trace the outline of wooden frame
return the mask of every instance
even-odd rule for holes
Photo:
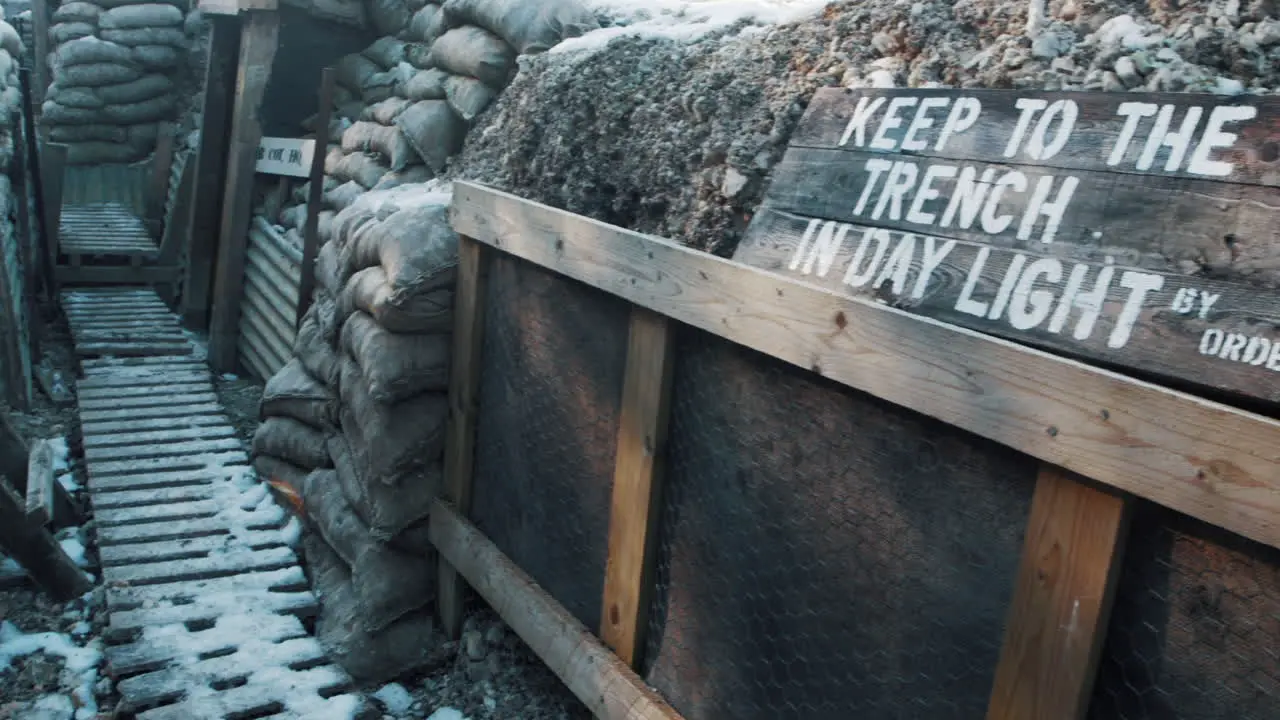
[[[477,385],[482,292],[468,276],[490,247],[617,296],[662,319],[664,331],[641,352],[634,319],[626,382],[629,389],[647,385],[643,406],[623,406],[602,633],[626,662],[634,662],[646,574],[652,561],[652,510],[660,488],[659,463],[636,462],[635,438],[658,458],[665,417],[670,320],[682,322],[1042,460],[988,718],[1081,718],[1087,708],[1120,565],[1132,496],[1144,498],[1260,542],[1280,546],[1280,421],[858,298],[844,297],[812,285],[465,182],[454,184],[453,226],[463,237],[456,325],[472,334],[459,333],[450,396],[456,399],[447,460],[446,493],[464,518],[469,504],[474,390]],[[441,582],[441,611],[461,617],[451,588]],[[459,559],[443,549],[442,581]],[[635,598],[635,610],[621,602],[610,605],[616,598]]]
[[[336,82],[336,69],[327,67],[322,70],[318,99],[316,139],[309,176],[309,181],[306,218],[303,233],[303,253],[300,271],[299,292],[296,313],[296,326],[301,327],[303,319],[312,302],[315,285],[315,266],[320,245],[319,230],[319,216],[322,209],[325,153],[328,143],[329,126],[333,109],[333,100]]]

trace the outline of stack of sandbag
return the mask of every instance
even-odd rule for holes
[[[427,660],[424,642],[407,642],[405,638],[429,639],[434,632],[431,616],[434,587],[433,557],[426,526],[430,505],[441,490],[451,343],[453,292],[457,261],[457,237],[448,223],[449,195],[411,184],[394,190],[369,193],[332,218],[332,238],[320,247],[316,269],[317,291],[297,335],[294,360],[268,384],[262,407],[268,423],[286,414],[293,421],[311,420],[324,436],[328,462],[294,481],[313,534],[304,545],[323,606],[317,634],[338,661],[358,680],[386,680]],[[287,412],[283,407],[283,377],[289,378],[290,398],[315,402]]]
[[[24,56],[25,49],[17,30],[7,22],[0,18],[0,197],[9,208],[13,202],[9,174],[14,157],[15,143],[22,133],[21,120],[22,99],[19,72],[20,59]],[[0,219],[0,227],[6,235],[13,232],[11,221],[6,212]]]
[[[187,62],[188,39],[184,11],[173,4],[122,0],[75,0],[62,3],[54,12],[49,31],[52,79],[42,110],[51,141],[68,144],[68,161],[73,164],[122,163],[142,160],[154,150],[161,124],[176,119],[181,103],[179,87]]]

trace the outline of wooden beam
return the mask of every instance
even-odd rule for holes
[[[1280,422],[859,298],[843,297],[823,289],[677,245],[672,242],[615,227],[471,183],[454,184],[452,222],[459,233],[678,320],[1093,479],[1269,545],[1280,546]]]
[[[443,558],[453,565],[499,615],[528,645],[587,707],[600,720],[677,720],[682,717],[584,626],[455,510],[444,502],[436,501],[430,516],[429,537]]]
[[[148,284],[171,283],[175,281],[181,276],[182,268],[177,266],[103,266],[82,265],[78,266],[60,266],[55,269],[55,276],[60,284],[73,283],[100,284]]]
[[[1121,565],[1131,503],[1117,494],[1091,486],[1059,468],[1044,464],[1039,473],[1003,644],[986,720],[1078,720],[1086,717]]]
[[[322,150],[328,146],[328,130],[333,108],[333,102],[336,80],[336,70],[330,66],[322,70],[320,89],[318,93],[317,136],[310,170],[306,218],[303,233],[303,254],[300,271],[299,293],[296,312],[296,328],[301,326],[303,318],[310,306],[315,287],[315,265],[320,245],[319,230],[319,215],[323,207],[324,164],[325,154]]]
[[[84,594],[92,587],[85,573],[67,556],[58,543],[45,528],[27,518],[23,500],[5,478],[0,477],[0,547],[23,567],[41,589],[50,595],[55,601],[64,602]]]
[[[633,306],[620,415],[611,506],[608,552],[602,605],[601,638],[628,665],[637,670],[641,661],[653,573],[657,521],[659,517],[674,351],[671,323],[664,316]]]
[[[31,469],[32,450],[13,425],[6,414],[0,412],[0,476],[6,477],[18,493],[28,493],[28,475]],[[52,489],[52,515],[54,526],[59,527],[82,524],[83,517],[75,501],[60,483],[54,482]]]
[[[154,237],[161,241],[164,228],[164,217],[170,184],[175,150],[174,126],[169,123],[161,123],[159,129],[145,201],[145,222]]]
[[[68,149],[66,145],[53,143],[43,143],[39,152],[41,177],[38,181],[41,185],[44,234],[44,244],[46,259],[51,269],[50,274],[52,285],[49,289],[50,297],[56,302],[58,297],[59,285],[56,270],[60,244],[60,224],[63,196],[63,188]]]
[[[220,210],[225,179],[225,159],[229,150],[228,133],[235,86],[240,30],[238,21],[234,18],[210,17],[211,33],[204,83],[205,93],[202,111],[200,143],[194,162],[196,178],[191,206],[182,221],[186,228],[187,254],[186,275],[183,285],[182,312],[184,323],[191,329],[205,329],[207,325],[220,229]]]
[[[34,176],[30,171],[29,145],[26,141],[26,127],[24,111],[20,108],[11,114],[11,127],[14,140],[12,165],[10,171],[13,193],[16,200],[16,232],[19,240],[23,271],[23,301],[29,325],[29,353],[32,363],[38,363],[42,355],[40,339],[44,331],[40,318],[37,296],[37,289],[42,282],[41,269],[44,258],[36,245],[34,220],[31,216],[30,193],[30,181]]]
[[[50,241],[50,229],[44,224],[47,217],[43,183],[44,173],[34,109],[32,102],[33,84],[31,70],[21,67],[19,74],[22,97],[24,150],[31,183],[31,190],[35,203],[35,217],[30,219],[34,230],[38,231],[38,244],[41,250],[39,263],[43,291],[48,299],[52,300],[56,294],[53,276],[56,259],[56,249]]]
[[[236,88],[231,127],[231,145],[228,161],[222,211],[208,346],[208,361],[215,372],[231,372],[236,369],[239,334],[240,307],[243,297],[245,258],[252,208],[253,181],[257,149],[261,134],[258,112],[262,102],[277,46],[279,17],[276,11],[247,12],[243,20]]]
[[[54,469],[54,456],[51,444],[46,440],[42,439],[32,443],[29,455],[25,496],[26,518],[43,526],[51,523],[55,516],[54,487],[56,483]]]
[[[33,55],[32,63],[34,86],[32,90],[32,104],[36,113],[40,114],[50,80],[50,73],[47,59],[49,54],[49,23],[51,16],[49,0],[32,0],[31,4]]]
[[[469,514],[472,496],[475,434],[484,332],[485,299],[488,271],[488,254],[485,247],[471,238],[460,236],[459,241],[459,261],[455,296],[453,348],[449,394],[449,413],[444,462],[444,495],[465,518]],[[464,585],[455,569],[442,560],[438,565],[438,608],[446,634],[454,640],[460,636],[463,616]]]

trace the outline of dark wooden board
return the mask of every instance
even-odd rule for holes
[[[1280,248],[1280,167],[1272,155],[1280,136],[1280,101],[1176,95],[938,91],[823,90],[812,101],[734,259],[851,295],[866,297],[946,322],[1087,359],[1275,402],[1280,401]],[[1234,145],[1204,156],[1209,161],[1235,162],[1232,181],[1185,171],[1165,173],[1162,153],[1146,174],[1133,168],[1133,151],[1113,167],[1106,157],[1126,123],[1114,114],[1123,101],[1205,107],[1198,134],[1216,105],[1257,107],[1257,119],[1223,127],[1240,135]],[[941,103],[976,97],[983,107],[978,119],[937,149],[937,126],[915,133],[925,149],[901,153],[902,137],[913,117],[904,110],[902,123],[879,148],[870,148],[887,105],[895,98]],[[1058,154],[1036,161],[1023,149],[1004,159],[1007,141],[1017,132],[1019,99],[1072,100],[1079,109],[1074,129]],[[1045,212],[1033,212],[1035,190],[1044,177],[1051,204],[1070,178],[1075,184],[1051,233]],[[1080,301],[1106,276],[1109,284],[1092,327],[1080,327]],[[881,102],[861,138],[853,131],[844,147],[839,144],[858,108]],[[896,195],[885,191],[893,178],[909,180],[914,169],[916,180]],[[857,272],[846,278],[866,234],[871,232]],[[1026,184],[1008,185],[992,203],[1000,177]],[[1075,305],[1063,302],[1076,277]],[[935,253],[922,282],[926,249]],[[795,255],[812,227],[803,255]],[[916,200],[924,185],[934,192]],[[1146,143],[1140,129],[1132,143]]]
[[[1230,148],[1215,150],[1208,159],[1234,163],[1235,172],[1218,180],[1280,187],[1280,97],[1228,97],[1200,94],[1109,93],[1089,92],[1042,92],[1028,93],[992,90],[823,89],[816,94],[790,142],[790,147],[868,150],[894,98],[915,98],[915,103],[903,99],[895,116],[904,120],[897,128],[885,129],[884,138],[892,140],[895,154],[963,160],[1002,161],[1065,169],[1142,173],[1136,166],[1156,117],[1144,117],[1121,160],[1113,166],[1107,163],[1127,120],[1116,113],[1123,102],[1174,106],[1169,128],[1179,132],[1190,107],[1203,109],[1179,171],[1164,172],[1170,151],[1163,147],[1155,156],[1150,174],[1178,177],[1205,177],[1185,171],[1216,107],[1253,107],[1254,119],[1221,126],[1223,130],[1240,136]],[[1025,147],[1008,159],[1004,155],[1022,112],[1015,105],[1020,98],[1040,99],[1050,104],[1061,100],[1074,102],[1078,110],[1070,140],[1055,157],[1039,160],[1029,156]],[[966,131],[951,134],[939,150],[937,140],[956,106],[956,122],[963,124],[969,105],[959,106],[962,98],[971,104],[975,99],[981,108],[976,120]],[[912,138],[926,144],[920,150],[901,150],[901,142],[925,99],[934,98],[922,117],[933,124],[914,133]],[[864,147],[859,146],[856,131],[840,146],[862,98],[866,97]],[[1052,129],[1045,136],[1052,141]],[[1034,131],[1033,124],[1024,137]]]

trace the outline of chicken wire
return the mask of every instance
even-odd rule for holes
[[[502,550],[587,627],[598,631],[606,560],[615,451],[628,330],[629,306],[621,300],[506,256],[496,256],[490,266],[481,375],[472,512],[473,521]]]
[[[1135,512],[1090,713],[1090,720],[1273,720],[1280,717],[1280,552],[1144,501]]]
[[[657,584],[647,636],[646,678],[689,720],[834,720],[983,718],[1016,574],[1036,468],[1029,458],[951,427],[828,382],[815,375],[702,332],[684,328],[677,349],[667,471],[660,524]]]

